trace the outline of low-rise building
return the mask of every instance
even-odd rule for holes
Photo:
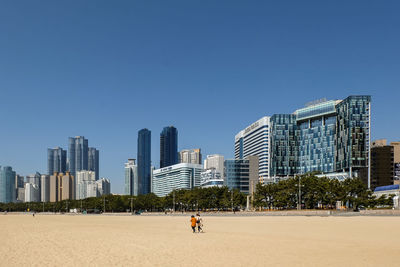
[[[225,174],[226,184],[229,189],[237,189],[243,193],[252,195],[255,191],[256,184],[259,182],[258,156],[249,156],[244,159],[231,159],[225,160]]]
[[[201,180],[201,184],[200,184],[202,188],[206,188],[216,186],[221,187],[224,185],[224,181],[220,173],[214,168],[211,168],[201,172],[200,176]]]
[[[179,189],[192,189],[200,186],[200,174],[203,170],[203,166],[198,164],[184,163],[180,163],[159,169],[153,171],[153,191],[157,196],[161,197],[165,196],[174,190]]]

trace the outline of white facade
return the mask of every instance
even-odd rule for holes
[[[203,170],[203,166],[198,164],[184,163],[180,163],[178,164],[159,169],[153,171],[153,191],[157,196],[161,197],[165,196],[171,192],[176,189],[192,189],[200,186],[200,174]]]
[[[84,199],[88,197],[93,197],[92,187],[93,183],[95,186],[95,179],[96,175],[94,171],[90,171],[84,170],[82,171],[77,171],[76,173],[75,188],[75,195],[77,200],[82,199]]]
[[[86,185],[85,196],[83,198],[97,197],[97,185],[96,181],[86,181],[84,184],[85,187]]]
[[[259,156],[259,178],[262,183],[270,177],[269,162],[270,164],[270,117],[266,116],[260,119],[238,133],[235,137],[235,159],[243,159],[248,156]]]
[[[201,187],[206,188],[216,186],[221,187],[224,185],[224,181],[222,178],[221,173],[219,173],[215,168],[211,168],[201,172],[200,176],[201,180]]]
[[[110,194],[110,189],[111,185],[110,184],[110,180],[105,178],[102,178],[96,181],[97,187],[97,196],[108,195]]]
[[[128,161],[125,165],[125,195],[132,195],[137,196],[138,194],[138,168],[136,164],[136,160],[134,159],[128,159]]]
[[[204,168],[205,170],[214,168],[218,173],[220,173],[222,179],[225,180],[224,171],[224,156],[217,154],[213,154],[215,155],[207,155],[207,157],[204,161]]]
[[[41,202],[49,202],[50,200],[50,175],[41,175]]]
[[[25,202],[40,202],[40,189],[38,185],[37,184],[27,183],[25,185]]]

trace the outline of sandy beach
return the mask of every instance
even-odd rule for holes
[[[400,229],[400,217],[307,217],[303,216],[251,217],[234,217],[214,216],[204,217],[205,234],[192,234],[189,223],[189,216],[146,216],[64,215],[15,215],[9,214],[0,216],[0,244],[1,266],[145,266],[398,266],[400,259],[399,249]]]

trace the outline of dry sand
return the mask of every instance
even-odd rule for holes
[[[400,217],[291,217],[287,216],[277,217],[204,217],[205,234],[191,234],[189,217],[173,216],[145,216],[65,215],[8,215],[0,216],[0,266],[7,266],[132,266],[317,266],[400,266]]]

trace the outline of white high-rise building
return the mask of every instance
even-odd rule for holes
[[[270,177],[269,162],[270,164],[270,117],[266,116],[260,119],[238,133],[235,137],[235,159],[243,159],[249,156],[259,156],[259,178],[262,183]]]
[[[161,197],[165,196],[171,192],[176,189],[192,189],[200,186],[200,174],[203,170],[203,166],[198,164],[184,163],[180,163],[178,164],[159,169],[153,171],[153,191],[157,196]]]
[[[128,159],[128,161],[125,165],[125,195],[132,195],[137,196],[139,191],[138,190],[138,168],[136,164],[136,160],[134,159]]]
[[[50,175],[46,175],[44,174],[42,175],[41,176],[41,202],[49,202],[50,200]]]
[[[40,202],[40,189],[38,185],[36,184],[30,183],[26,183],[25,186],[25,202]]]
[[[82,199],[84,199],[90,197],[96,197],[96,190],[93,191],[95,191],[94,196],[92,190],[93,192],[92,186],[94,185],[95,187],[96,175],[94,171],[81,170],[83,171],[77,171],[76,174],[76,180],[75,195],[77,200]]]
[[[204,169],[206,170],[214,168],[220,175],[223,180],[225,180],[224,171],[224,156],[217,154],[213,154],[215,155],[207,155],[207,157],[204,161]]]
[[[110,180],[105,178],[102,178],[96,181],[97,187],[97,195],[98,197],[103,195],[107,195],[110,194]]]
[[[88,181],[84,183],[84,186],[86,186],[86,194],[84,198],[97,197],[97,185],[96,181]]]

